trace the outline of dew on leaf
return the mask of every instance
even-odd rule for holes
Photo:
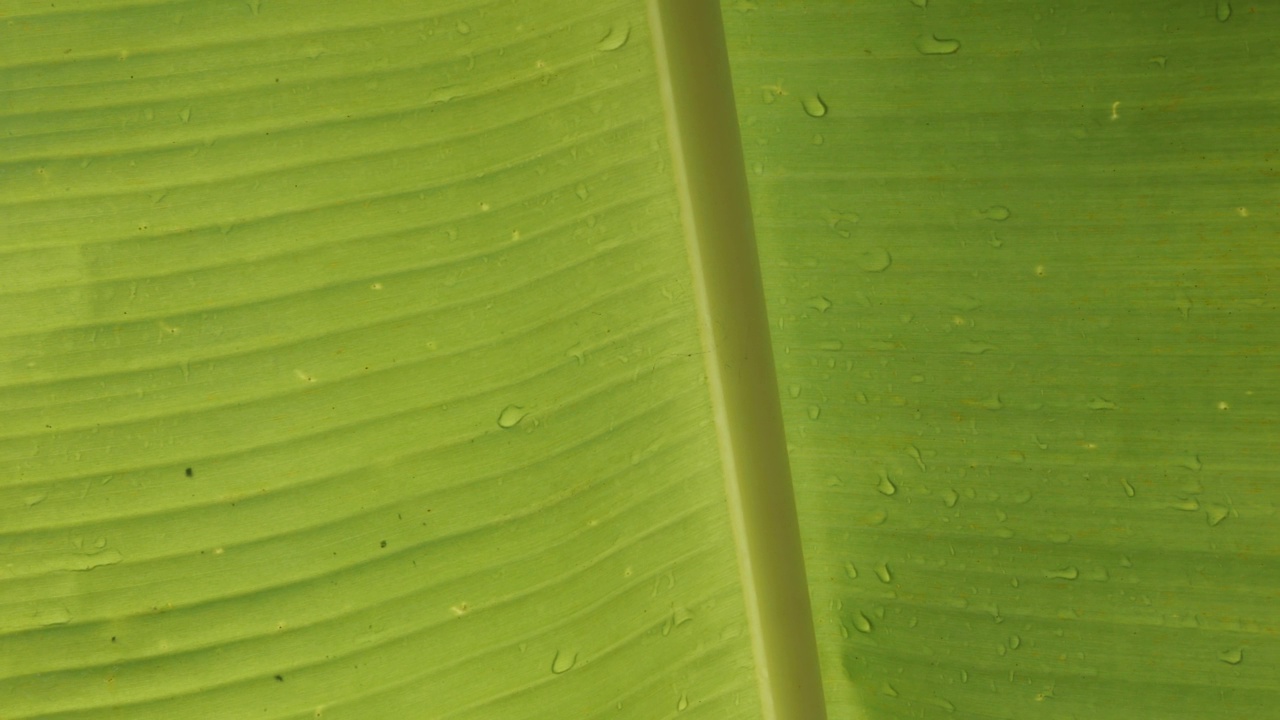
[[[629,39],[631,28],[630,24],[625,21],[619,21],[611,26],[607,34],[597,42],[596,47],[598,50],[608,52],[617,50],[623,47]]]
[[[802,105],[806,114],[814,118],[820,118],[825,116],[828,111],[828,107],[823,99],[819,95],[815,94],[802,99]]]
[[[563,674],[573,668],[576,662],[578,656],[577,652],[570,652],[561,650],[557,650],[551,665],[551,670],[553,674]]]
[[[915,47],[919,53],[926,55],[947,55],[956,53],[960,48],[960,42],[955,39],[947,39],[939,38],[935,35],[925,34],[917,37],[914,43]]]
[[[497,422],[501,428],[508,429],[513,427],[520,423],[523,418],[528,414],[522,407],[514,405],[508,405],[500,412]]]

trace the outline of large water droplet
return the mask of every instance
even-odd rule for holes
[[[958,501],[959,495],[954,489],[949,489],[943,493],[944,504],[949,508],[955,507]]]
[[[1134,497],[1136,493],[1134,488],[1126,478],[1121,478],[1120,482],[1122,485],[1125,493],[1127,497]]]
[[[1231,17],[1232,9],[1230,2],[1227,0],[1219,0],[1216,7],[1216,17],[1219,22],[1226,22]]]
[[[815,94],[802,100],[802,105],[804,110],[809,117],[819,118],[824,117],[828,111],[828,107],[822,98],[819,95]]]
[[[528,414],[522,407],[514,405],[507,405],[501,412],[497,421],[499,426],[505,429],[514,427]]]
[[[855,565],[851,562],[847,562],[844,569],[847,576],[851,579],[856,579],[858,576],[858,572]]]
[[[683,711],[687,709],[689,705],[689,701],[686,694],[682,693],[677,702],[676,707],[678,711]]]
[[[932,35],[921,35],[915,39],[914,45],[918,52],[927,55],[944,55],[956,53],[960,48],[960,41],[953,39],[942,39]]]
[[[821,408],[816,405],[810,405],[807,410],[808,417],[812,420],[818,420],[821,414]]]
[[[832,302],[824,296],[817,296],[819,297],[812,298],[807,302],[807,306],[817,310],[822,313],[824,313],[832,307]]]
[[[999,205],[986,208],[981,211],[981,217],[984,219],[1000,222],[1007,220],[1011,215],[1010,209],[1004,206]]]
[[[623,47],[628,41],[631,30],[630,22],[620,21],[613,24],[607,33],[595,46],[598,50],[607,52],[617,50]]]
[[[853,615],[852,622],[857,630],[863,633],[870,633],[872,630],[872,625],[869,618],[866,617],[861,611]]]
[[[1054,569],[1045,571],[1045,577],[1052,579],[1074,580],[1078,578],[1079,572],[1077,568],[1073,566],[1069,566],[1064,568]]]
[[[882,583],[890,583],[892,580],[892,576],[891,571],[887,563],[880,563],[875,568],[875,573]]]
[[[860,251],[857,258],[857,265],[865,272],[880,272],[889,268],[892,263],[892,259],[888,250],[882,247],[873,247]]]
[[[576,663],[578,652],[570,652],[561,650],[557,650],[552,662],[551,668],[552,674],[562,674],[573,668]]]
[[[1093,397],[1088,403],[1089,409],[1096,410],[1112,410],[1117,408],[1117,405],[1113,402],[1104,398],[1098,397]]]
[[[1237,665],[1241,663],[1243,659],[1243,650],[1239,648],[1235,648],[1220,652],[1218,656],[1219,660],[1225,663],[1233,665]]]
[[[880,480],[877,486],[878,491],[887,496],[891,496],[895,494],[897,489],[895,484],[894,484],[885,470],[881,469],[879,474]]]
[[[1229,508],[1225,506],[1214,504],[1206,507],[1206,511],[1207,521],[1210,526],[1218,526],[1229,514]]]

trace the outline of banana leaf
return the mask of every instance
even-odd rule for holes
[[[1275,279],[1280,271],[1280,15],[1265,3],[966,1],[317,0],[0,2],[0,719],[343,718],[1268,718],[1280,713],[1280,336]]]

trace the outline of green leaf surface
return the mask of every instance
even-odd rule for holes
[[[712,4],[629,0],[375,2],[82,0],[72,3],[0,2],[0,719],[690,717],[980,718],[1279,717],[1280,503],[1277,144],[1280,15],[1262,3],[875,2],[723,2],[723,36]]]

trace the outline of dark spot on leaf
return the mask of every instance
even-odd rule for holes
[[[194,476],[194,473],[193,468],[189,467],[185,468],[185,473],[186,477],[190,478]]]
[[[282,675],[278,674],[274,675],[274,679],[279,682],[283,682],[284,679]]]
[[[387,541],[383,539],[380,543],[380,547],[382,548],[386,548],[387,546]]]

